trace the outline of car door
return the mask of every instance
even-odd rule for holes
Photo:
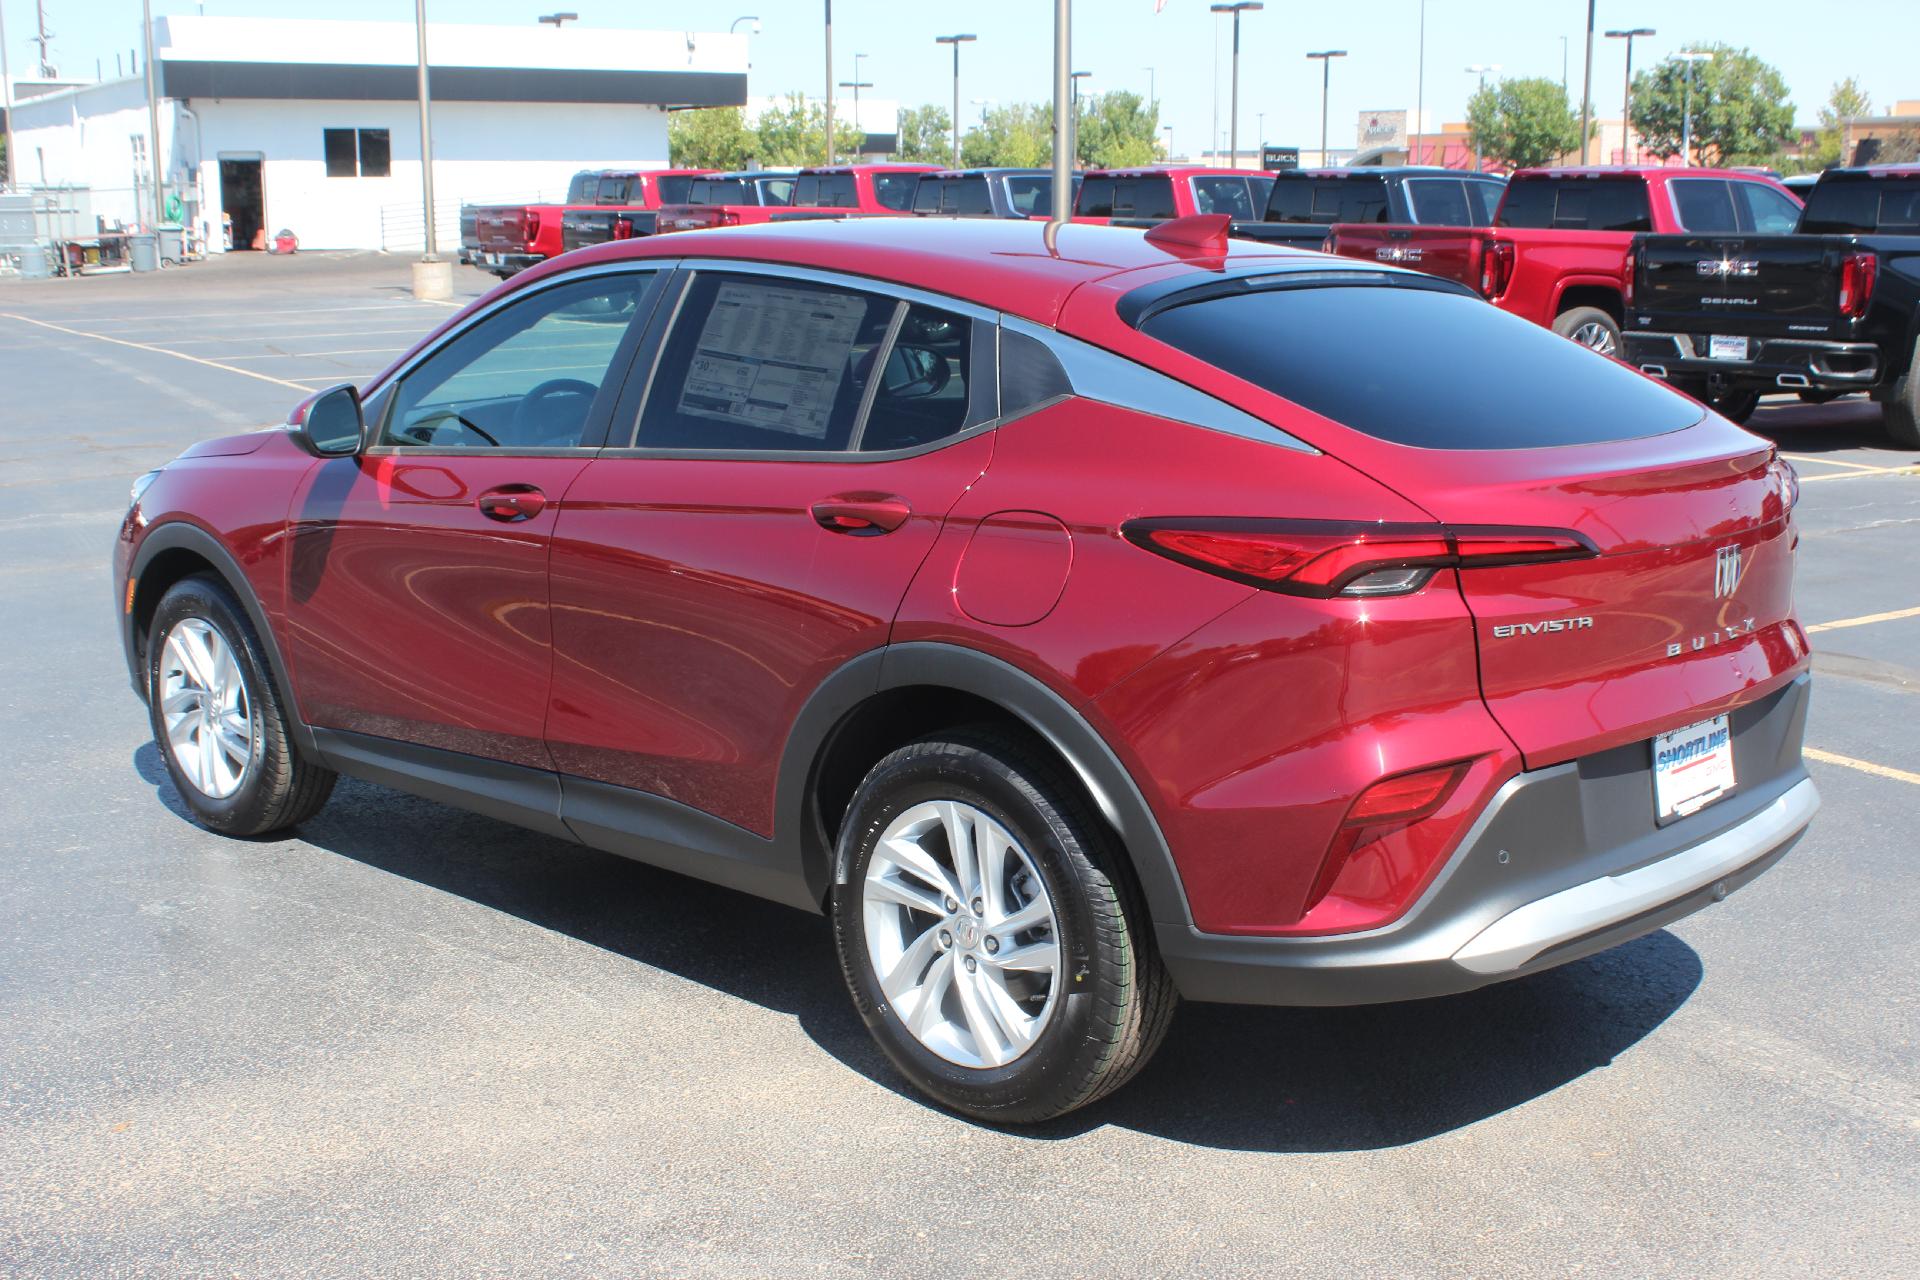
[[[782,748],[804,702],[824,678],[851,658],[885,644],[897,606],[957,498],[986,468],[997,404],[992,315],[961,304],[782,268],[713,263],[681,272],[649,348],[655,353],[643,407],[632,392],[618,415],[630,447],[607,449],[579,477],[557,524],[551,570],[555,674],[546,734],[575,823],[575,791],[609,803],[608,792],[576,788],[581,780],[676,801],[766,837],[772,834],[773,790]]]
[[[368,400],[370,445],[358,456],[319,463],[295,498],[286,613],[294,679],[303,713],[315,725],[550,770],[541,730],[552,665],[545,560],[559,505],[599,442],[632,357],[658,272],[614,269],[573,276],[513,294],[422,354]]]

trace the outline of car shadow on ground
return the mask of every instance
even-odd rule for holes
[[[1822,404],[1811,404],[1781,399],[1766,400],[1745,425],[1747,429],[1770,439],[1785,451],[1803,454],[1820,454],[1852,449],[1867,449],[1891,453],[1912,452],[1898,447],[1885,433],[1881,406],[1864,396],[1856,395]]]
[[[1697,953],[1662,930],[1601,955],[1535,976],[1446,999],[1341,1009],[1271,1009],[1200,1005],[1183,1006],[1158,1057],[1134,1082],[1108,1100],[1020,1135],[1035,1140],[1067,1139],[1111,1125],[1213,1147],[1279,1152],[1322,1152],[1387,1148],[1420,1141],[1520,1106],[1606,1065],[1660,1025],[1693,993],[1703,974]],[[823,1052],[887,1089],[920,1102],[871,1041],[845,994],[825,919],[355,780],[343,778],[330,804],[298,833],[309,844],[793,1017]],[[171,811],[187,817],[151,742],[136,752],[135,765]],[[970,1124],[931,1110],[941,1123]]]

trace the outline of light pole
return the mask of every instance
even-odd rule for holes
[[[1682,51],[1673,56],[1685,64],[1685,86],[1683,104],[1683,128],[1682,151],[1683,164],[1693,164],[1691,136],[1691,96],[1694,79],[1694,63],[1711,60],[1714,55],[1710,52]]]
[[[1330,64],[1332,59],[1347,56],[1347,50],[1329,50],[1307,53],[1307,58],[1322,60],[1323,66],[1322,122],[1320,156],[1320,167],[1328,167],[1327,152],[1328,124],[1328,98],[1330,82]]]
[[[153,64],[154,50],[150,0],[143,0],[143,23],[145,88],[149,118],[149,156],[153,194],[153,216],[151,228],[156,238],[163,213],[162,176],[162,164],[160,150],[158,105]],[[9,167],[12,162],[11,140],[9,140]],[[9,133],[11,128],[9,115]]]
[[[758,16],[746,15],[734,19],[729,27],[729,33],[736,33],[740,22],[749,22],[754,23],[749,34],[758,34],[760,30],[760,20]]]
[[[539,16],[537,20],[539,24],[553,25],[558,31],[566,21],[578,21],[578,12],[558,12]]]
[[[424,221],[423,257],[413,267],[413,294],[418,299],[438,299],[451,297],[451,264],[440,260],[437,253],[432,161],[431,118],[426,13],[426,0],[416,0],[417,72],[419,109]]]
[[[1171,124],[1161,126],[1161,130],[1165,137],[1164,145],[1166,159],[1171,163],[1173,156],[1172,138],[1173,134],[1173,128]]]
[[[1419,150],[1422,139],[1424,107],[1424,28],[1425,0],[1420,0],[1417,66],[1416,106],[1412,137],[1413,145],[1409,158],[1409,164],[1420,164]]]
[[[1070,101],[1069,105],[1071,126],[1069,136],[1070,154],[1073,158],[1074,167],[1078,168],[1077,140],[1080,93],[1080,81],[1089,77],[1092,73],[1085,71],[1074,71],[1069,74],[1070,90]]]
[[[953,56],[952,166],[957,169],[960,165],[960,119],[959,115],[960,93],[959,62],[961,44],[974,41],[978,38],[973,33],[936,37],[936,44],[948,44],[952,46]]]
[[[1217,13],[1231,13],[1233,20],[1230,102],[1229,149],[1229,166],[1238,168],[1238,68],[1240,48],[1240,24],[1241,14],[1246,11],[1258,11],[1264,8],[1264,0],[1235,0],[1231,3],[1210,5],[1211,11]]]
[[[1070,132],[1068,118],[1070,90],[1071,40],[1071,0],[1054,0],[1053,131],[1052,182],[1048,227],[1048,248],[1053,249],[1058,230],[1071,217],[1072,189],[1071,181],[1072,163]]]
[[[860,79],[859,61],[870,55],[857,52],[854,56],[855,70],[855,78],[851,81],[839,82],[838,87],[853,89],[853,109],[855,130],[861,135],[862,141],[860,145],[864,154],[865,130],[860,118],[859,91],[863,88],[873,87],[871,82],[865,82]]]
[[[832,25],[832,0],[824,0],[825,40],[825,140],[826,164],[831,167],[835,162],[835,118]]]
[[[1153,65],[1142,68],[1148,71],[1149,77],[1149,89],[1148,102],[1149,106],[1157,106],[1157,94],[1155,85],[1156,69]]]
[[[12,117],[11,82],[5,48],[4,9],[0,6],[0,109],[4,109],[6,117],[5,128],[5,145],[6,151],[4,168],[0,168],[0,190],[11,186],[15,161],[15,147]]]
[[[1584,166],[1589,160],[1591,125],[1592,93],[1591,89],[1596,0],[1588,0],[1588,10],[1586,24],[1585,65],[1581,111],[1581,162]]]
[[[1464,69],[1470,74],[1477,74],[1479,91],[1484,93],[1486,73],[1490,71],[1496,72],[1501,69],[1500,64],[1473,64]],[[1476,134],[1475,143],[1475,165],[1476,171],[1480,170],[1483,166],[1482,146],[1480,140]]]
[[[1569,88],[1568,75],[1568,38],[1563,35],[1559,37],[1563,47],[1563,67],[1562,82],[1563,96],[1567,93]]]
[[[1632,61],[1632,41],[1637,37],[1645,37],[1657,34],[1652,28],[1635,28],[1624,30],[1609,30],[1605,32],[1606,38],[1618,38],[1626,41],[1625,76],[1623,98],[1622,143],[1622,161],[1626,164],[1633,164],[1633,153],[1631,145],[1631,122],[1630,118]]]

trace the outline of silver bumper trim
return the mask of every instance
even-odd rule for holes
[[[1697,891],[1772,851],[1807,825],[1821,804],[1812,779],[1806,779],[1736,826],[1691,847],[1630,872],[1592,880],[1522,906],[1494,922],[1453,954],[1453,962],[1472,972],[1490,976],[1518,969],[1551,947],[1591,934]]]

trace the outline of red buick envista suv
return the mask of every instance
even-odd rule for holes
[[[116,601],[128,662],[174,784],[212,830],[254,836],[310,819],[342,772],[829,915],[853,1001],[897,1068],[941,1104],[993,1122],[1037,1121],[1101,1097],[1141,1068],[1178,1000],[1338,1005],[1455,993],[1587,956],[1718,900],[1784,855],[1819,804],[1801,759],[1810,652],[1792,605],[1796,480],[1770,445],[1637,372],[1488,305],[1460,284],[1389,267],[1228,241],[1224,218],[1196,217],[1139,230],[987,220],[880,219],[702,232],[596,246],[526,271],[467,308],[365,388],[333,387],[296,409],[286,429],[210,440],[140,480],[116,546]]]

